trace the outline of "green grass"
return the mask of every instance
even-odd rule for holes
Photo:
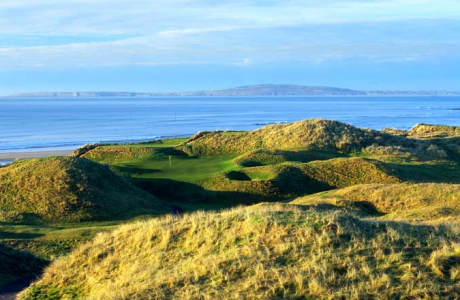
[[[80,244],[91,239],[97,232],[108,231],[114,229],[119,224],[123,222],[99,222],[76,224],[66,224],[50,226],[44,225],[31,225],[7,223],[0,223],[0,243],[7,245],[18,250],[28,251],[37,257],[48,260],[53,260],[60,256],[68,254],[71,249]]]
[[[250,172],[245,172],[245,173],[251,180],[255,180],[264,181],[274,179],[276,176],[276,174],[272,172],[254,171]]]
[[[195,183],[199,181],[213,176],[221,172],[238,169],[239,168],[233,161],[234,155],[225,155],[223,156],[191,157],[187,156],[172,156],[171,160],[168,158],[150,158],[124,163],[114,165],[116,170],[122,173],[127,174],[136,179],[168,179],[176,181]]]

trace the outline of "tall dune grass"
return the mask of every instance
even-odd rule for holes
[[[311,210],[302,210],[295,206],[261,204],[250,208],[239,208],[219,213],[196,213],[179,218],[169,217],[124,226],[112,233],[99,234],[92,242],[77,249],[68,257],[55,262],[46,271],[42,279],[23,292],[20,299],[181,299],[407,299],[456,298],[460,296],[460,232],[458,227],[409,225],[401,223],[362,221],[341,213],[335,214]]]

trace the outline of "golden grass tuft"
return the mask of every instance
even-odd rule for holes
[[[458,252],[460,239],[458,227],[409,225],[401,223],[362,221],[345,214],[324,213],[313,210],[303,210],[296,206],[275,204],[260,204],[249,208],[239,208],[218,213],[197,212],[180,218],[170,216],[123,226],[111,233],[100,234],[91,242],[75,250],[70,256],[60,259],[49,267],[42,278],[20,295],[19,299],[133,299],[314,299],[424,299],[449,297],[454,298],[460,297]]]

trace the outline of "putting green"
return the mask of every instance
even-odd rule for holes
[[[168,179],[186,182],[197,182],[203,179],[211,177],[221,172],[239,169],[241,168],[233,162],[234,155],[228,156],[217,156],[195,157],[181,157],[175,156],[164,158],[151,158],[120,164],[116,164],[115,167],[118,171],[129,175],[133,178],[146,179]]]

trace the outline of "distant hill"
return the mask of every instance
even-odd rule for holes
[[[237,87],[233,88],[220,90],[204,91],[184,93],[179,93],[176,95],[191,96],[287,96],[310,95],[364,95],[365,92],[333,87],[319,86],[310,86],[288,85],[281,85],[267,84],[265,85],[257,85]]]
[[[64,98],[82,97],[80,98],[103,97],[145,97],[168,96],[278,96],[311,95],[364,95],[365,92],[333,87],[317,86],[282,85],[269,84],[257,85],[238,87],[220,90],[214,90],[183,92],[159,93],[114,92],[50,92],[28,93],[14,95],[11,97],[42,97],[47,98],[51,97]]]
[[[153,92],[140,93],[136,92],[104,92],[100,91],[92,92],[36,92],[16,94],[7,97],[22,98],[85,98],[126,97],[140,98],[157,97],[180,96],[231,96],[235,97],[240,96],[341,96],[414,96],[449,96],[460,95],[460,92],[450,91],[387,91],[383,90],[379,91],[361,91],[335,87],[280,84],[264,84],[260,85],[254,85],[237,87],[219,90],[206,90],[200,91],[178,92],[161,93]]]

